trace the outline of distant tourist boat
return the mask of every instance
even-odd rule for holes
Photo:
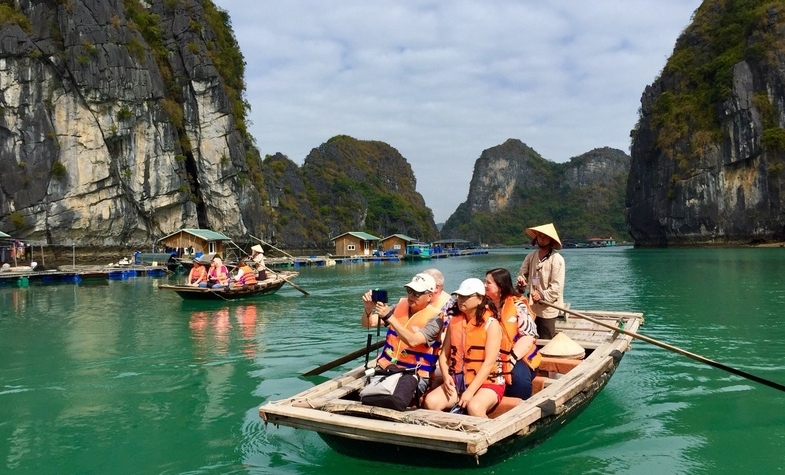
[[[605,327],[619,325],[629,332],[635,332],[642,323],[643,315],[638,313],[599,311],[583,311],[584,315],[604,325],[581,318],[557,319],[557,330],[572,339],[581,354],[558,357],[545,356],[533,384],[535,393],[527,400],[505,397],[488,419],[444,412],[413,408],[400,411],[360,404],[358,393],[367,384],[369,371],[363,366],[287,398],[268,402],[259,408],[261,418],[268,423],[316,431],[330,447],[343,454],[358,457],[402,464],[440,466],[491,464],[532,446],[551,435],[588,405],[610,379],[630,345],[632,337]],[[538,340],[538,347],[551,340]]]
[[[258,283],[252,286],[242,286],[224,287],[215,289],[203,287],[196,287],[188,285],[177,285],[163,284],[159,285],[159,289],[176,292],[180,297],[186,300],[231,300],[244,299],[263,296],[272,294],[278,291],[288,280],[300,274],[296,272],[287,271],[276,273],[268,272],[269,278]]]

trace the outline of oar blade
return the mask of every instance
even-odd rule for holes
[[[360,357],[371,351],[378,349],[384,344],[384,340],[380,340],[373,344],[369,347],[365,347],[343,356],[318,367],[311,370],[303,374],[303,376],[315,376],[348,362]]]

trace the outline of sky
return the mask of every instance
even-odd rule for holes
[[[700,0],[520,0],[318,0],[304,1],[214,0],[215,5],[229,13],[234,31],[246,61],[246,99],[251,107],[249,128],[262,155],[281,153],[300,166],[310,151],[336,135],[348,135],[361,140],[383,141],[398,150],[412,167],[419,191],[438,223],[445,221],[466,198],[475,162],[485,150],[515,137],[549,160],[560,163],[599,147],[613,147],[629,153],[631,131],[637,122],[642,92],[661,72],[680,34],[689,24]]]

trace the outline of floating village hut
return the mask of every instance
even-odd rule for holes
[[[382,239],[381,244],[384,251],[385,255],[394,255],[403,256],[408,244],[418,241],[416,239],[404,234],[393,234]]]
[[[443,239],[432,242],[434,253],[451,252],[468,249],[471,245],[470,241],[462,239]]]
[[[174,252],[177,257],[190,256],[198,256],[204,254],[217,254],[225,257],[226,247],[224,243],[232,239],[216,231],[204,229],[183,229],[159,239],[159,251]]]
[[[364,232],[351,231],[342,234],[331,239],[335,244],[335,254],[339,256],[370,256],[374,250],[376,250],[381,239],[373,235]]]
[[[588,246],[591,247],[606,247],[615,246],[615,241],[613,237],[603,238],[595,237],[587,240]]]

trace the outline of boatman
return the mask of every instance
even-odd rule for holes
[[[536,313],[535,324],[540,338],[547,339],[553,338],[556,334],[555,327],[555,319],[558,315],[558,311],[552,307],[540,304],[541,301],[563,306],[563,296],[565,280],[565,262],[563,257],[556,251],[563,248],[553,223],[543,225],[527,228],[526,233],[532,240],[532,245],[537,245],[538,249],[526,256],[517,274],[517,282],[518,290],[522,292],[525,286],[529,285],[529,295],[532,303],[531,308]]]
[[[261,281],[266,280],[266,267],[265,263],[264,252],[262,246],[257,244],[251,247],[252,253],[251,257],[254,263],[254,268],[258,275],[258,280]]]
[[[418,390],[421,395],[429,386],[431,375],[435,368],[438,358],[435,343],[439,342],[443,323],[439,309],[432,305],[436,284],[432,275],[420,273],[414,276],[410,282],[404,285],[408,297],[400,299],[392,308],[382,301],[374,301],[374,291],[370,290],[363,295],[364,310],[360,323],[366,328],[372,328],[383,323],[387,328],[384,345],[376,361],[377,366],[384,369],[391,365],[396,365],[403,368],[417,368],[419,379]]]

